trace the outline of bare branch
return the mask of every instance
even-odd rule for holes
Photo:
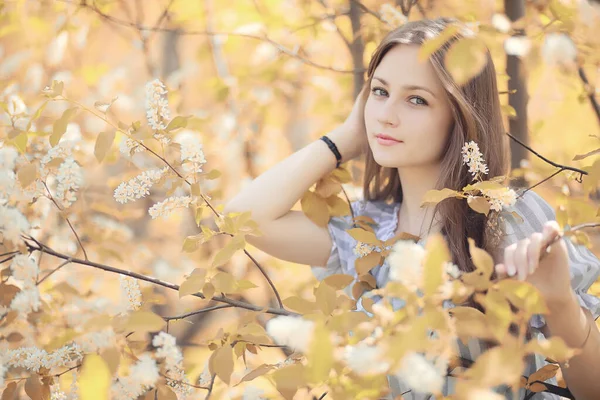
[[[50,276],[57,271],[63,267],[71,262],[71,259],[67,259],[62,263],[51,271],[36,283],[36,285],[39,285]]]
[[[234,307],[231,305],[225,304],[227,305],[220,305],[214,306],[199,310],[191,312],[177,316],[167,317],[163,317],[164,320],[167,321],[183,319],[191,316],[199,314],[216,310],[221,309]]]

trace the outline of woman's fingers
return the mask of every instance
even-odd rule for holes
[[[528,269],[528,274],[533,274],[539,265],[540,255],[543,237],[543,234],[537,232],[532,234],[530,238],[530,243],[528,247],[527,253]]]
[[[522,239],[518,244],[514,254],[514,262],[516,269],[517,278],[522,281],[526,278],[529,270],[528,265],[528,261],[527,257],[528,249],[530,242],[530,238]]]
[[[504,265],[508,276],[514,276],[516,272],[516,268],[514,264],[514,255],[517,245],[517,243],[515,243],[511,245],[506,247],[504,251]]]

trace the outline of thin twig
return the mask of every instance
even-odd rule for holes
[[[564,170],[568,170],[576,172],[582,175],[589,175],[586,171],[573,167],[567,166],[553,162],[540,154],[524,143],[514,136],[508,132],[506,132],[506,136],[507,135],[516,142],[547,163],[551,165]]]
[[[50,276],[64,266],[70,263],[71,261],[71,259],[67,259],[62,263],[51,271],[49,273],[36,283],[36,285],[39,285]]]
[[[84,265],[110,272],[121,274],[158,285],[172,290],[179,291],[180,286],[169,282],[163,281],[159,279],[134,272],[121,269],[87,260],[84,260],[63,254],[56,251],[36,240],[35,238],[24,236],[28,249],[40,251],[42,249],[50,255],[65,260],[71,259],[71,263]],[[297,314],[281,308],[263,307],[242,301],[237,300],[222,296],[213,296],[212,300],[248,310],[278,315],[297,315]],[[201,293],[196,293],[191,295],[205,300],[205,296]],[[27,240],[35,242],[37,247],[27,241]]]
[[[583,67],[579,67],[578,72],[579,76],[584,84],[585,88],[588,93],[588,97],[591,103],[599,122],[600,122],[600,104],[599,104],[595,94],[595,90],[593,86],[591,86],[584,70]]]
[[[182,35],[197,35],[220,36],[231,36],[263,41],[272,45],[281,52],[300,61],[305,64],[317,68],[342,73],[348,73],[365,72],[363,71],[358,71],[341,69],[327,66],[316,63],[299,55],[296,51],[287,48],[275,41],[265,36],[231,32],[222,32],[201,30],[189,31],[178,29],[165,28],[153,26],[146,26],[132,22],[119,19],[104,13],[92,4],[84,3],[82,4],[67,0],[58,0],[62,2],[80,6],[91,10],[106,20],[112,23],[123,26],[132,27],[138,30],[143,30],[155,32],[173,32]]]
[[[219,305],[210,307],[195,311],[180,315],[176,316],[168,317],[164,317],[162,318],[168,322],[172,320],[177,320],[182,319],[195,315],[220,309],[229,308],[233,307],[232,305],[226,304],[224,305]]]
[[[208,390],[207,394],[206,395],[205,400],[209,400],[213,389],[216,376],[216,374],[215,374],[213,375],[212,375],[210,384]]]
[[[531,190],[545,182],[551,179],[555,176],[565,170],[562,168],[561,168],[555,172],[551,175],[539,182],[523,191],[518,197],[520,198],[523,197],[525,193]]]
[[[12,260],[16,255],[17,254],[10,256],[9,257],[2,260],[0,260],[0,264],[2,264],[7,261]]]
[[[75,237],[84,255],[85,260],[89,260],[88,259],[87,253],[81,241],[79,236],[72,225],[69,219],[66,215],[63,215],[63,217],[66,221]],[[62,216],[62,214],[63,210],[53,197],[50,190],[47,185],[45,181],[42,180],[42,182],[48,192],[49,198],[55,205],[58,209]]]

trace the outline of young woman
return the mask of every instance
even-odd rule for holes
[[[475,141],[488,165],[488,178],[508,174],[508,148],[500,108],[495,68],[488,52],[486,65],[479,74],[464,85],[457,85],[444,65],[444,56],[452,43],[469,33],[465,27],[432,55],[426,63],[418,60],[419,49],[423,42],[440,34],[454,19],[435,19],[408,23],[389,33],[374,53],[368,69],[368,79],[349,116],[343,124],[326,135],[328,139],[314,141],[268,170],[241,191],[225,208],[225,212],[251,210],[253,219],[259,223],[264,236],[247,238],[251,244],[280,259],[311,265],[319,278],[336,273],[356,275],[354,269],[356,241],[345,231],[351,227],[351,217],[332,218],[326,229],[315,225],[301,212],[290,209],[312,185],[335,168],[340,154],[344,163],[365,153],[364,198],[351,204],[355,215],[368,215],[378,224],[374,233],[381,240],[388,240],[403,231],[424,238],[434,232],[441,232],[446,238],[455,263],[464,271],[474,270],[469,254],[467,237],[495,257],[497,275],[501,277],[526,280],[536,286],[545,298],[551,313],[544,318],[536,314],[530,322],[533,336],[560,336],[570,347],[582,347],[582,353],[562,368],[568,387],[577,399],[593,399],[600,393],[600,381],[596,376],[600,363],[600,334],[594,322],[600,313],[600,300],[585,292],[600,274],[600,261],[585,247],[573,245],[567,238],[550,246],[550,253],[539,262],[541,249],[559,234],[553,210],[544,200],[532,191],[527,192],[506,212],[504,224],[493,224],[499,220],[472,211],[464,199],[448,199],[433,207],[421,207],[423,195],[429,190],[447,188],[460,190],[473,180],[463,161],[461,149],[466,142]],[[467,346],[459,344],[462,357],[474,361],[483,350],[480,341],[470,341]],[[404,399],[427,399],[428,395],[410,392],[401,382],[390,380],[393,395],[404,393]],[[389,267],[386,262],[372,271],[380,288],[387,283]],[[523,374],[527,376],[546,364],[542,356],[531,357]],[[444,394],[453,394],[455,379],[447,377]],[[534,399],[560,398],[549,393],[538,393]],[[516,211],[524,220],[518,222],[509,212]],[[510,390],[497,388],[509,398],[513,398]],[[525,398],[525,390],[521,389],[519,398]]]

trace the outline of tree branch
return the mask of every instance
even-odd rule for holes
[[[580,78],[584,84],[585,89],[588,94],[588,97],[591,103],[600,124],[600,105],[597,100],[594,87],[590,84],[583,67],[580,66],[578,69],[578,73]]]
[[[226,304],[224,305],[219,305],[210,307],[195,311],[184,314],[177,316],[167,317],[163,317],[164,320],[168,322],[169,321],[182,319],[195,315],[220,309],[229,308],[233,307],[232,305]]]

